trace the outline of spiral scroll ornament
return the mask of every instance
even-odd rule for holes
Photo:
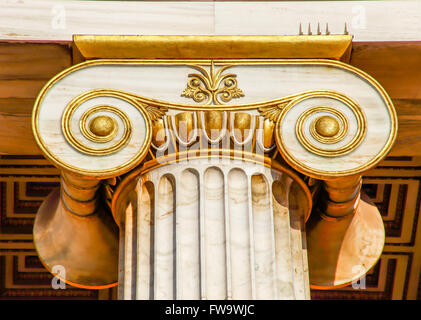
[[[276,125],[275,136],[278,147],[289,162],[294,164],[297,168],[313,176],[336,175],[340,174],[343,161],[348,161],[347,155],[358,149],[365,139],[367,131],[367,121],[362,109],[355,101],[343,94],[337,92],[320,90],[303,94],[290,101],[281,111]],[[319,170],[325,166],[332,169],[326,170]],[[345,169],[344,174],[350,172]]]
[[[117,90],[105,89],[96,89],[83,93],[76,97],[64,108],[60,123],[63,143],[51,145],[59,150],[51,158],[61,167],[76,173],[97,177],[104,177],[113,176],[119,173],[125,172],[139,163],[145,156],[149,149],[152,138],[152,127],[154,122],[161,117],[166,110],[147,105],[131,95]],[[73,159],[78,159],[78,166],[74,165]]]

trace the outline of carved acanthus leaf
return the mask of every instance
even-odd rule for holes
[[[159,106],[159,107],[151,105],[145,104],[141,104],[146,110],[148,113],[152,121],[155,121],[160,119],[168,112],[168,108],[163,106]]]
[[[239,88],[235,88],[233,89],[232,90],[232,97],[235,98],[239,98],[244,96],[244,95],[243,91]]]
[[[266,119],[268,119],[274,122],[276,122],[282,110],[286,104],[287,103],[280,103],[282,104],[270,105],[272,106],[258,108],[258,109],[262,116]]]
[[[195,90],[189,87],[188,87],[182,92],[181,96],[189,98],[192,98],[197,90],[197,89]]]

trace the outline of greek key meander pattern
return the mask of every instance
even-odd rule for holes
[[[323,291],[319,290],[311,290],[312,299],[421,299],[420,271],[421,267],[421,221],[420,217],[421,187],[421,158],[411,158],[387,158],[376,168],[365,174],[363,190],[373,199],[382,214],[386,231],[386,243],[380,260],[365,278],[365,289],[355,289],[351,286],[336,290]],[[29,299],[33,298],[54,299],[116,299],[116,289],[96,290],[78,289],[67,285],[65,290],[52,289],[51,284],[52,277],[42,265],[37,256],[32,239],[33,221],[37,210],[42,201],[53,188],[59,185],[59,172],[42,157],[8,156],[0,156],[0,299]]]

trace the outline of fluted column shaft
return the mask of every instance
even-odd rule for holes
[[[306,254],[303,210],[289,211],[289,193],[292,185],[298,183],[284,173],[274,171],[261,165],[233,160],[218,159],[219,163],[192,161],[156,168],[141,176],[137,188],[138,199],[136,205],[130,204],[126,209],[123,229],[124,252],[120,260],[120,268],[124,269],[119,280],[121,298],[128,299],[309,299],[309,285]]]

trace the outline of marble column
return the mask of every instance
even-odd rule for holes
[[[303,210],[289,210],[289,193],[293,187],[298,190],[296,181],[284,172],[276,171],[259,164],[219,158],[217,166],[195,160],[158,167],[139,177],[137,188],[137,205],[128,204],[121,237],[124,241],[120,263],[121,269],[119,282],[121,298],[128,299],[309,299],[309,284],[306,254]]]

